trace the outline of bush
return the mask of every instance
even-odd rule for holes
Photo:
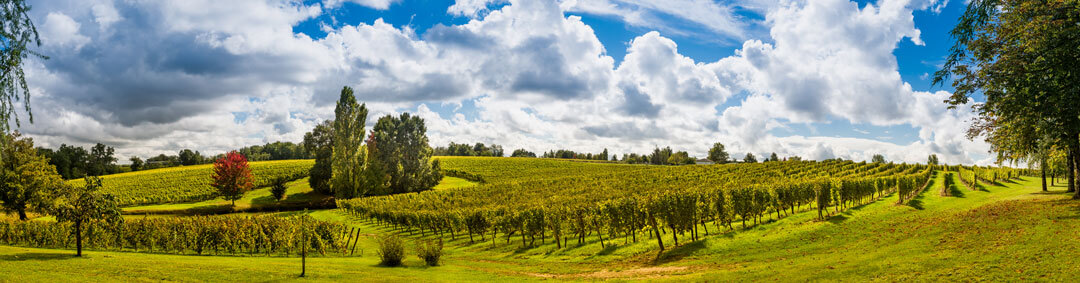
[[[417,248],[417,253],[419,258],[425,261],[428,266],[437,266],[441,257],[442,253],[443,244],[441,238],[437,241],[430,240],[420,243]]]
[[[378,240],[379,249],[377,250],[381,260],[381,265],[394,267],[393,266],[400,266],[404,255],[404,243],[399,236],[392,234],[383,234]]]
[[[286,182],[287,184],[288,179],[284,177],[280,177],[273,180],[272,185],[271,192],[273,196],[276,200],[280,200],[284,199],[287,189]]]

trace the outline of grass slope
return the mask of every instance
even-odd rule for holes
[[[201,165],[174,167],[132,172],[102,176],[103,192],[114,195],[120,205],[126,206],[133,205],[198,201],[212,199],[217,193],[216,189],[211,186],[213,169],[211,164]],[[273,180],[279,177],[284,177],[294,180],[305,176],[314,164],[314,160],[282,160],[278,161],[262,161],[249,163],[257,187],[269,186]],[[74,186],[82,186],[85,181],[81,179],[67,181]]]
[[[502,234],[493,247],[490,238],[470,244],[465,235],[447,241],[447,255],[443,266],[428,268],[408,250],[404,268],[386,268],[376,266],[374,235],[396,230],[364,221],[357,221],[334,210],[311,211],[312,217],[351,223],[363,236],[355,256],[309,259],[309,279],[335,281],[394,281],[413,280],[434,281],[515,281],[539,279],[587,280],[610,279],[646,279],[662,281],[711,280],[732,281],[868,281],[897,281],[938,279],[972,281],[984,280],[1003,281],[1032,280],[1063,281],[1080,276],[1080,269],[1075,268],[1080,255],[1080,202],[1071,201],[1060,186],[1045,194],[1034,177],[1001,186],[982,186],[975,191],[962,188],[951,196],[939,196],[945,174],[937,174],[934,184],[908,205],[896,205],[896,195],[842,213],[826,221],[814,221],[815,213],[806,212],[742,230],[717,232],[710,226],[711,236],[658,253],[653,240],[624,244],[622,239],[606,239],[607,248],[601,248],[596,236],[579,246],[571,240],[571,248],[555,249],[551,242],[531,248],[521,248],[519,237],[506,243]],[[18,270],[0,273],[0,281],[164,280],[173,281],[257,281],[297,279],[299,260],[295,258],[266,258],[166,255],[88,251],[89,259],[70,258],[71,251],[0,246],[0,270]]]

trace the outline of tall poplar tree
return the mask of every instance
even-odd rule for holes
[[[330,181],[331,187],[338,199],[346,199],[364,196],[370,187],[366,184],[364,178],[367,153],[364,143],[365,139],[365,125],[368,112],[365,104],[359,104],[356,99],[351,88],[346,85],[342,90],[335,109],[335,118],[333,123],[332,154],[332,176]]]

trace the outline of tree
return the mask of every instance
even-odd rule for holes
[[[53,205],[53,212],[58,222],[73,222],[75,229],[74,233],[76,238],[77,256],[82,256],[82,227],[96,220],[112,223],[123,222],[119,209],[112,195],[99,193],[99,189],[103,186],[99,177],[86,177],[84,186],[80,188],[68,188],[61,193]]]
[[[673,153],[672,149],[670,147],[666,147],[663,149],[657,147],[651,155],[649,155],[649,162],[654,165],[663,165],[668,164],[670,158]]]
[[[875,163],[886,163],[886,159],[884,155],[878,154],[876,154],[872,156],[872,162]]]
[[[272,195],[277,201],[283,200],[287,191],[287,187],[286,185],[288,180],[283,177],[279,177],[273,180],[271,191]]]
[[[312,131],[305,134],[303,144],[304,150],[315,157],[315,165],[309,170],[309,186],[316,192],[325,195],[334,195],[329,182],[332,176],[332,172],[333,136],[333,120],[327,120],[317,125]]]
[[[524,149],[517,149],[512,152],[511,158],[512,157],[530,157],[535,158],[536,154],[532,152],[528,151]]]
[[[213,165],[214,169],[213,180],[212,186],[218,189],[220,194],[227,200],[232,201],[232,206],[235,206],[235,201],[243,197],[246,192],[254,187],[254,179],[247,161],[247,158],[235,151],[228,153],[222,158],[216,160]]]
[[[21,100],[32,124],[33,116],[30,107],[30,93],[27,86],[23,68],[23,60],[31,56],[43,59],[48,59],[48,57],[27,48],[33,45],[41,46],[36,28],[28,15],[31,7],[22,0],[9,0],[3,2],[0,8],[3,31],[0,35],[0,76],[0,133],[7,133],[10,129],[10,121],[14,118],[16,127],[21,126],[15,108],[15,103]],[[0,147],[7,146],[0,143]]]
[[[756,157],[751,153],[747,153],[743,160],[746,163],[756,163],[757,161]]]
[[[774,151],[766,161],[780,161],[777,154]]]
[[[680,151],[670,155],[667,161],[667,164],[676,165],[684,165],[693,163],[693,159],[689,157],[688,153],[684,151]]]
[[[33,141],[29,138],[21,138],[19,133],[13,134],[2,134],[3,143],[7,145],[0,152],[0,159],[2,159],[2,171],[0,171],[0,204],[6,210],[18,213],[20,220],[28,220],[26,213],[31,206],[43,209],[47,196],[65,184],[53,165],[49,164],[44,156],[38,154],[33,146]]]
[[[978,115],[968,132],[968,138],[984,137],[999,158],[1016,160],[1032,156],[1039,139],[1048,137],[1065,150],[1069,190],[1075,192],[1074,198],[1080,198],[1080,191],[1075,188],[1080,174],[1075,173],[1080,156],[1080,102],[1080,72],[1075,71],[1080,62],[1076,50],[1080,49],[1080,7],[1080,1],[975,0],[970,2],[967,9],[951,32],[955,42],[942,68],[935,73],[933,84],[940,85],[951,78],[955,90],[947,101],[951,108],[967,104],[973,95],[985,96],[985,102],[972,106]]]
[[[130,166],[131,170],[132,171],[136,171],[140,170],[143,166],[144,163],[142,159],[136,156],[134,156],[129,159],[131,162]]]
[[[708,159],[715,163],[720,164],[727,163],[729,159],[729,154],[725,150],[725,146],[721,143],[715,143],[709,151],[708,155]]]
[[[367,147],[371,155],[369,161],[371,170],[380,170],[374,175],[385,176],[387,182],[378,187],[380,191],[392,194],[414,192],[430,189],[439,183],[442,177],[439,160],[431,161],[432,149],[429,145],[424,120],[417,116],[413,116],[408,113],[403,113],[396,117],[388,115],[379,119],[373,129]],[[495,152],[501,157],[502,151],[500,146]]]
[[[939,165],[939,159],[937,155],[935,154],[931,154],[928,158],[928,165]]]
[[[113,173],[115,173],[114,166],[117,160],[114,156],[114,149],[98,142],[94,147],[91,148],[86,173],[92,176],[98,176]]]
[[[203,157],[199,152],[188,149],[182,149],[178,154],[180,164],[186,166],[201,164],[203,159]],[[245,159],[248,156],[244,155]]]
[[[366,166],[367,150],[364,143],[366,133],[364,129],[368,112],[365,104],[359,104],[356,100],[352,89],[346,85],[342,90],[335,109],[335,119],[333,123],[333,135],[331,188],[338,199],[348,199],[366,195],[371,186],[364,183],[364,177]]]

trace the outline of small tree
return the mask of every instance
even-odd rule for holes
[[[144,162],[142,159],[136,156],[134,156],[129,159],[131,162],[130,167],[132,172],[133,171],[137,171],[143,168]]]
[[[751,153],[747,153],[743,161],[746,163],[756,163],[757,161],[756,157]]]
[[[220,194],[227,200],[232,201],[232,205],[235,206],[235,201],[243,197],[244,193],[254,187],[254,179],[251,173],[246,157],[236,151],[232,151],[214,162],[213,186],[218,189]]]
[[[708,159],[718,164],[727,163],[729,159],[729,154],[725,150],[724,144],[719,143],[715,143],[709,151],[708,155]]]
[[[443,244],[441,237],[438,241],[430,240],[423,241],[417,245],[417,254],[419,258],[425,261],[428,266],[437,266],[443,253],[442,250]]]
[[[400,237],[394,234],[383,234],[378,240],[379,249],[378,250],[378,254],[380,257],[380,263],[385,266],[393,267],[401,265],[404,254],[404,244]]]
[[[102,185],[101,179],[97,177],[86,177],[84,186],[80,188],[70,188],[60,193],[53,206],[55,216],[58,222],[73,222],[75,229],[77,256],[82,256],[82,231],[84,226],[95,220],[101,220],[112,223],[121,222],[120,211],[112,195],[98,192]]]
[[[928,158],[928,165],[939,165],[939,159],[937,155],[935,154],[931,154]]]
[[[774,151],[767,160],[768,161],[780,161],[777,154]]]
[[[284,199],[287,189],[286,182],[287,184],[287,179],[283,177],[279,177],[274,180],[272,185],[271,192],[274,198],[279,201]]]
[[[873,154],[872,161],[874,163],[886,163],[886,161],[885,156],[884,156],[880,154],[875,154],[874,156]]]

